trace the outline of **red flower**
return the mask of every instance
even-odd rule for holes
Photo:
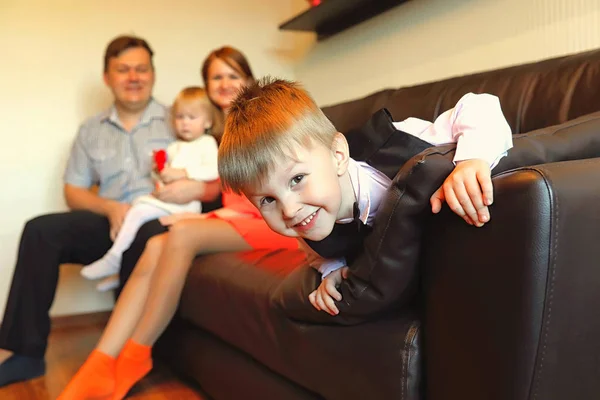
[[[161,172],[163,168],[164,168],[167,161],[167,154],[165,150],[156,150],[153,152],[155,167],[156,165],[156,171]]]

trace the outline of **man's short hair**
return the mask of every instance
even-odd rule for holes
[[[154,53],[148,44],[144,39],[138,37],[132,36],[124,35],[114,38],[108,45],[105,52],[104,59],[104,73],[108,72],[109,63],[111,58],[115,58],[118,57],[125,51],[132,48],[143,48],[149,52],[152,68],[153,64],[152,58]]]
[[[280,158],[285,155],[293,157],[298,146],[309,147],[318,143],[331,148],[337,130],[323,113],[308,93],[297,83],[280,79],[266,77],[242,89],[230,108],[225,124],[224,134],[219,149],[219,174],[224,187],[238,193],[244,192],[261,184]]]

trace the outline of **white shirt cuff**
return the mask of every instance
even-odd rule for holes
[[[321,274],[323,279],[328,275],[333,272],[347,265],[346,261],[343,257],[339,259],[322,259],[316,260],[310,265],[314,268],[318,270]]]

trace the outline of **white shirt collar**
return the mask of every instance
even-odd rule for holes
[[[364,170],[358,165],[356,161],[351,158],[350,157],[348,167],[348,172],[355,196],[355,200],[357,200],[360,213],[359,219],[366,224],[367,222],[371,207],[371,203],[370,192],[368,182],[368,178]],[[343,224],[352,222],[355,219],[351,218],[346,218],[335,221]]]

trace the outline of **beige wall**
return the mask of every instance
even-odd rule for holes
[[[296,78],[302,81],[321,105],[331,104],[365,95],[383,88],[404,86],[472,72],[537,60],[593,48],[600,47],[600,0],[411,0],[375,18],[316,44],[295,68]]]
[[[2,168],[0,242],[0,320],[2,316],[14,265],[20,232],[25,221],[36,215],[66,209],[62,196],[61,178],[70,147],[78,126],[82,120],[109,105],[111,97],[101,80],[103,51],[108,41],[120,33],[135,33],[148,39],[156,53],[155,60],[157,71],[156,97],[163,102],[171,102],[177,91],[186,85],[200,84],[199,66],[209,50],[229,43],[243,50],[250,60],[257,76],[269,72],[289,78],[293,77],[290,63],[296,50],[295,38],[277,31],[278,24],[293,13],[290,1],[270,0],[220,0],[216,1],[198,0],[132,0],[128,1],[106,0],[0,0],[0,142],[3,146],[0,164]],[[69,268],[61,279],[53,314],[76,313],[109,308],[111,304],[110,295],[97,295],[90,284],[78,276],[77,269]]]

